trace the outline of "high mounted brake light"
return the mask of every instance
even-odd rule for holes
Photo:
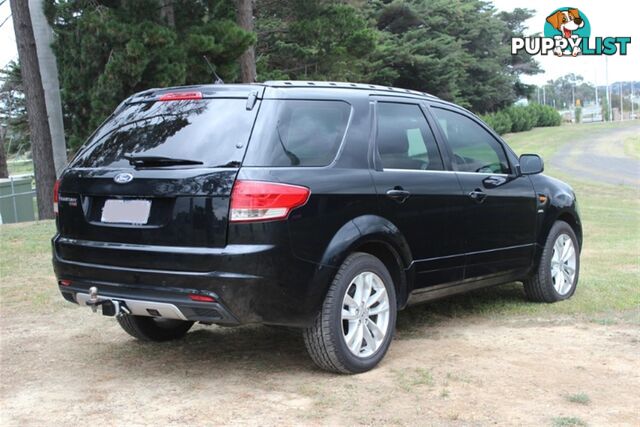
[[[292,209],[305,205],[310,195],[310,191],[307,187],[277,183],[257,181],[246,181],[238,180],[232,189],[230,212],[230,222],[250,222],[283,219],[287,218]]]
[[[191,91],[189,92],[171,92],[163,94],[157,99],[160,101],[170,101],[191,100],[199,100],[203,98],[202,93],[198,91]]]
[[[53,210],[56,215],[58,214],[59,210],[59,191],[60,181],[58,178],[55,183],[53,189]]]

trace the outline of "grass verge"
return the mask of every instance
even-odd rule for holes
[[[640,136],[633,136],[624,140],[624,151],[627,156],[632,157],[636,159],[640,159]]]

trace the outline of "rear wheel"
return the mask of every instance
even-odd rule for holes
[[[570,298],[575,291],[579,275],[580,260],[578,243],[574,232],[570,225],[563,221],[557,221],[551,229],[546,242],[537,271],[531,277],[524,281],[525,294],[529,300],[539,302],[554,302]]]
[[[141,316],[137,316],[124,314],[124,315],[117,316],[117,320],[121,327],[130,335],[142,341],[154,341],[158,342],[167,341],[178,339],[183,337],[192,326],[194,322]]]
[[[384,264],[374,256],[364,253],[354,253],[345,260],[335,277],[328,292],[321,310],[312,326],[304,331],[305,344],[311,357],[320,368],[339,373],[358,373],[368,371],[377,365],[387,352],[394,333],[397,310],[394,286],[390,275]]]

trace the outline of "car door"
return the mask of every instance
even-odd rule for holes
[[[433,123],[429,124],[424,109],[420,102],[401,98],[390,100],[374,100],[375,112],[374,131],[374,166],[373,175],[382,215],[397,226],[407,241],[414,259],[416,288],[459,281],[463,279],[464,259],[464,247],[463,210],[461,206],[463,194],[454,172],[447,169],[432,130]]]
[[[486,277],[524,270],[531,265],[534,250],[537,206],[534,189],[528,177],[517,174],[502,142],[490,132],[472,115],[460,109],[442,106],[434,104],[430,105],[430,110],[438,122],[438,127],[444,140],[462,189],[466,196],[465,221],[466,250],[465,279]]]

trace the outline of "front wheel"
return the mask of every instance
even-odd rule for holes
[[[377,257],[364,253],[354,253],[347,258],[338,271],[330,287],[321,310],[312,326],[304,331],[304,341],[311,358],[321,369],[341,373],[358,373],[368,371],[377,365],[387,352],[394,333],[397,311],[395,289],[390,275],[386,267]]]
[[[550,230],[537,271],[524,282],[525,294],[529,300],[539,302],[554,302],[570,298],[574,293],[578,282],[580,262],[578,241],[574,232],[570,225],[563,221],[557,221]]]

